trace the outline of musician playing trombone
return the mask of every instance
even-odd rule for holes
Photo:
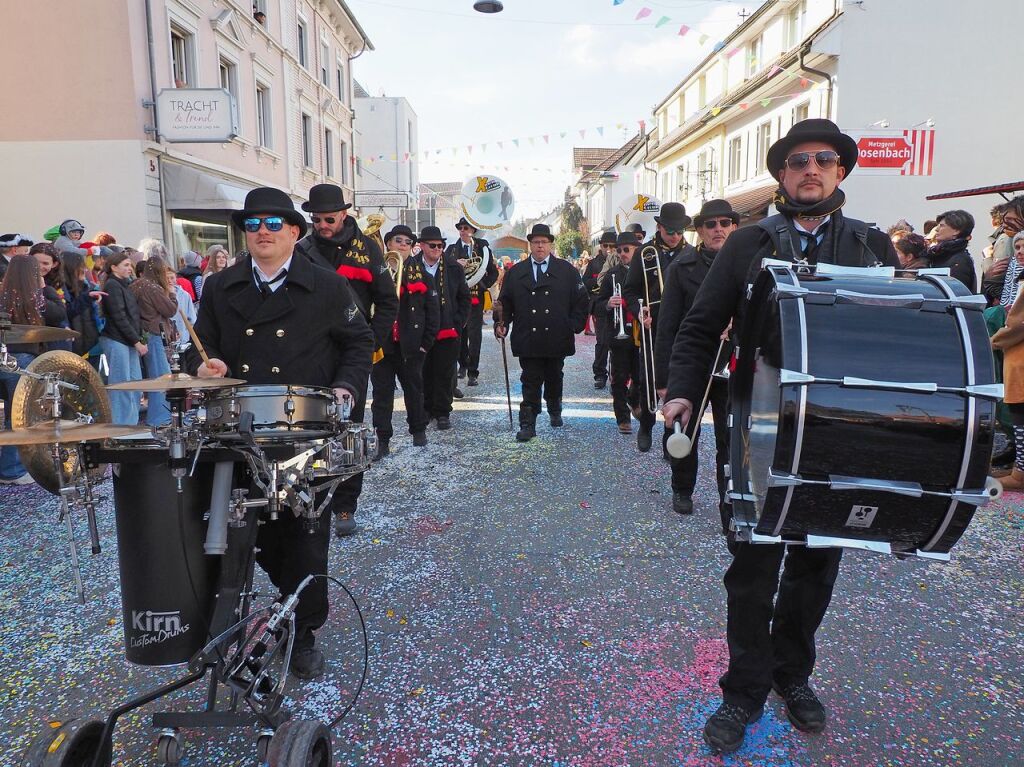
[[[622,295],[622,288],[631,262],[640,245],[633,233],[623,232],[618,235],[613,254],[609,256],[599,277],[599,291],[594,306],[594,314],[606,317],[611,364],[611,390],[613,401],[613,408],[619,432],[627,435],[632,433],[631,410],[639,413],[640,399],[640,358],[633,331],[634,315],[627,307]]]
[[[683,239],[684,232],[692,221],[681,203],[665,203],[655,218],[657,232],[654,238],[643,245],[637,257],[631,261],[623,292],[629,311],[642,320],[648,316],[651,320],[649,329],[644,322],[640,330],[641,392],[639,411],[634,413],[640,422],[637,438],[638,449],[643,453],[651,449],[652,433],[658,407],[654,376],[654,342],[664,282],[664,273],[672,261],[683,253],[692,253],[695,249]]]

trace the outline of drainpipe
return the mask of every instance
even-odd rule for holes
[[[156,107],[156,85],[157,81],[155,60],[153,26],[152,0],[145,0],[144,6],[147,30],[147,41],[150,87],[150,101],[143,104],[151,109],[153,142],[159,143],[160,139],[158,114]],[[163,183],[162,164],[162,153],[157,153],[157,170],[160,192],[160,215],[161,240],[167,244],[167,221]]]
[[[833,83],[832,75],[824,71],[810,67],[805,64],[805,55],[810,52],[810,42],[800,49],[799,60],[799,66],[802,71],[824,77],[828,84],[826,98],[826,114],[828,119],[832,119]]]

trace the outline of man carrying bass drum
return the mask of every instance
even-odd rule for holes
[[[663,413],[668,426],[679,420],[684,427],[694,415],[694,403],[701,402],[722,334],[732,321],[739,328],[747,306],[746,293],[764,258],[853,266],[899,266],[891,241],[885,234],[841,213],[846,198],[838,185],[855,168],[858,152],[856,142],[827,119],[810,119],[799,122],[767,151],[767,167],[780,184],[774,204],[781,213],[733,233],[717,255],[673,343]],[[808,684],[815,662],[814,636],[828,608],[839,567],[842,549],[793,546],[729,542],[733,560],[723,579],[728,596],[727,639],[729,651],[728,670],[720,681],[724,701],[705,723],[704,739],[716,752],[729,753],[742,746],[747,725],[760,719],[769,692],[774,689],[785,701],[789,721],[804,732],[821,732],[826,726],[826,710]]]

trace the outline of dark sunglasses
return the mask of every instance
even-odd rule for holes
[[[622,246],[620,247],[616,247],[615,249],[617,253],[629,253],[635,250],[636,246]]]
[[[840,157],[837,152],[830,150],[823,150],[814,153],[806,152],[801,152],[793,154],[786,158],[786,164],[789,169],[796,171],[800,171],[806,168],[812,158],[818,167],[822,169],[830,169],[836,166]]]
[[[283,228],[285,221],[283,217],[278,216],[245,218],[243,221],[243,227],[246,232],[255,233],[259,231],[261,224],[265,225],[267,230],[271,232],[279,232]]]
[[[414,240],[404,237],[400,236],[396,236],[391,239],[397,244],[404,245],[410,245],[414,243]]]
[[[671,236],[680,235],[684,234],[685,230],[679,229],[681,230],[668,229],[664,229],[666,235]]]
[[[731,218],[724,218],[722,219],[708,219],[703,222],[702,226],[707,229],[712,229],[720,227],[723,228],[727,228],[735,224]]]
[[[432,249],[439,249],[443,247],[443,243],[421,242],[421,246]]]
[[[315,224],[319,223],[322,221],[332,225],[338,220],[334,216],[328,217],[322,217],[314,215],[310,216],[311,221]]]
[[[469,231],[473,228],[468,226],[463,225],[463,226],[456,227],[458,231]]]

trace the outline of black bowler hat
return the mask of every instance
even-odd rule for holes
[[[411,239],[414,244],[417,240],[416,236],[408,226],[402,225],[396,225],[384,236],[383,241],[386,243],[395,236],[404,236]]]
[[[646,232],[643,227],[641,223],[636,223],[628,225],[624,231],[629,233],[642,235],[646,235]]]
[[[734,224],[739,224],[740,216],[732,208],[730,204],[724,199],[715,199],[704,202],[699,213],[693,219],[693,223],[694,227],[701,227],[707,219],[725,216],[730,217]]]
[[[467,226],[473,229],[474,235],[478,231],[477,227],[465,218],[465,217],[461,217],[455,226],[457,230],[460,226]]]
[[[680,203],[670,202],[662,205],[658,215],[654,217],[655,222],[670,230],[681,231],[690,226],[692,219],[686,213],[685,206]]]
[[[302,204],[302,209],[307,212],[314,213],[326,213],[346,210],[350,208],[352,204],[346,204],[344,199],[343,190],[339,186],[332,184],[317,184],[310,189],[308,202]]]
[[[232,212],[231,217],[232,221],[238,228],[243,229],[243,222],[245,218],[261,215],[275,215],[283,217],[287,222],[300,228],[299,239],[307,233],[307,223],[303,216],[296,210],[290,197],[282,190],[269,187],[260,187],[250,191],[246,196],[243,210]]]
[[[551,232],[549,225],[538,223],[532,226],[532,228],[526,239],[529,241],[536,237],[543,237],[552,242],[556,239]]]
[[[617,241],[615,230],[609,229],[603,232],[600,239],[599,244],[603,245],[608,244],[614,245]]]
[[[439,240],[445,243],[446,239],[442,234],[440,229],[435,226],[424,226],[418,238],[419,241],[424,241]]]
[[[622,231],[618,236],[615,243],[618,246],[626,246],[626,245],[638,247],[642,244],[638,241],[634,232],[626,231]]]
[[[768,150],[766,164],[771,174],[778,180],[780,172],[785,165],[786,159],[793,147],[806,142],[821,142],[832,146],[839,155],[839,164],[845,169],[847,176],[856,165],[859,152],[857,145],[853,138],[843,133],[835,123],[827,119],[813,118],[795,123],[784,138],[777,140]]]

